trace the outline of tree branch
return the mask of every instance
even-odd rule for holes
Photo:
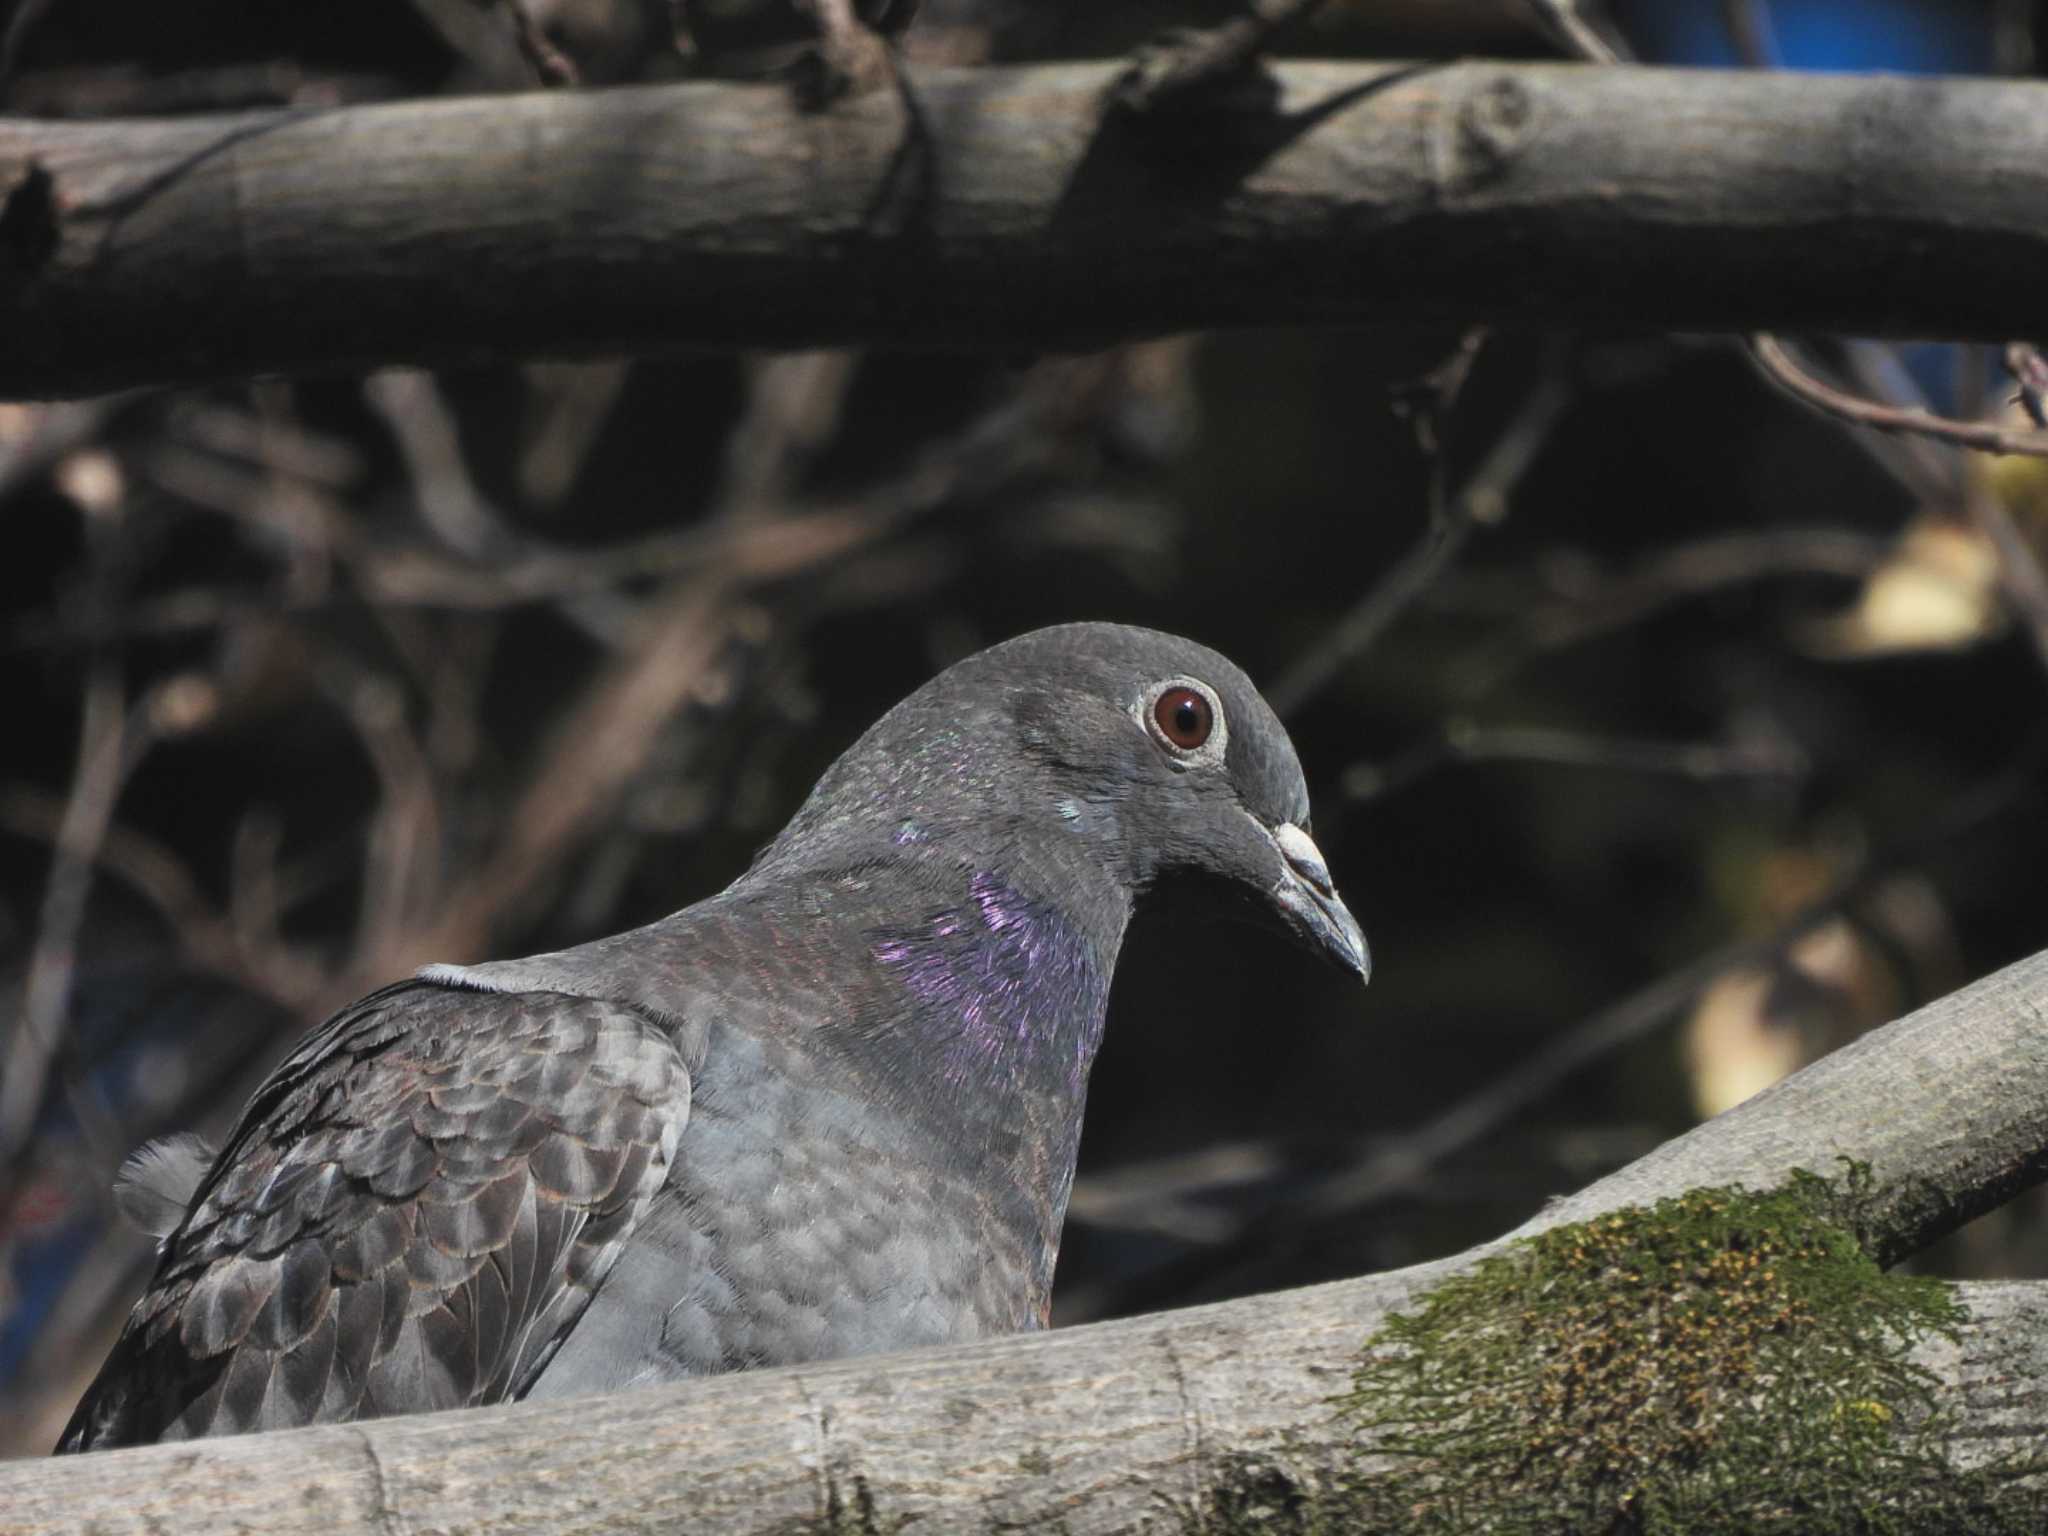
[[[2037,274],[2048,261],[2048,85],[2032,82],[1800,76],[1543,65],[1394,65],[1276,64],[1271,105],[1226,102],[1190,118],[1171,140],[1100,129],[1116,64],[930,72],[915,82],[929,122],[930,187],[908,218],[883,221],[907,129],[900,100],[880,92],[806,115],[777,87],[710,83],[165,120],[0,123],[0,396],[73,393],[255,373],[707,347],[897,344],[1046,350],[1199,327],[1378,322],[1932,334],[1993,340],[2048,331]]]
[[[1373,1465],[1373,1444],[1332,1408],[1366,1339],[1393,1310],[1485,1249],[1445,1262],[1273,1296],[913,1355],[741,1374],[566,1403],[538,1403],[0,1466],[0,1506],[27,1529],[94,1529],[106,1536],[165,1529],[383,1536],[390,1531],[802,1532],[893,1528],[1127,1530],[1157,1519],[1174,1528],[1213,1528],[1246,1495],[1286,1506],[1293,1529],[1315,1529],[1359,1469]],[[1896,1257],[2039,1178],[2048,1141],[2047,953],[2041,953],[1875,1033],[1535,1218],[1525,1232],[1708,1184],[1776,1185],[1795,1165],[1823,1171],[1844,1155],[1870,1163],[1878,1193],[1859,1223],[1873,1251]],[[1921,1358],[1960,1408],[1955,1455],[1966,1462],[2044,1432],[2040,1406],[2048,1386],[2048,1286],[1974,1283],[1956,1289],[1973,1314],[1956,1346],[1933,1346]]]
[[[1751,350],[1766,377],[1803,405],[1853,425],[1889,433],[1916,434],[1959,447],[1990,453],[2048,457],[2048,432],[2016,430],[1994,421],[1954,420],[1916,406],[1894,406],[1837,389],[1803,366],[1778,337],[1765,333],[1751,337]]]

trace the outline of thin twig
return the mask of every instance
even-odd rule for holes
[[[549,87],[577,87],[582,83],[579,69],[546,35],[529,8],[529,0],[501,0],[512,19],[516,39],[522,54],[533,68],[542,84]]]
[[[266,594],[264,602],[314,601],[328,593],[330,572],[335,562],[375,558],[374,547],[362,535],[342,502],[313,486],[289,479],[267,465],[253,470],[241,463],[167,443],[128,455],[139,478],[194,506],[217,511],[251,531],[256,548],[284,556],[286,571],[282,594]],[[128,614],[148,606],[146,602],[108,618],[123,628]]]
[[[1448,723],[1439,738],[1416,747],[1385,764],[1359,763],[1346,769],[1341,780],[1345,795],[1355,800],[1377,799],[1406,787],[1432,771],[1452,763],[1523,763],[1616,770],[1630,773],[1665,774],[1707,783],[1739,778],[1796,781],[1808,772],[1808,760],[1789,744],[1769,741],[1728,744],[1669,742],[1591,736],[1563,730],[1521,727],[1484,727],[1456,719]]]
[[[725,582],[709,580],[684,584],[649,617],[634,644],[608,667],[560,723],[506,820],[506,833],[486,862],[444,898],[435,922],[401,935],[387,965],[406,968],[430,961],[468,961],[485,952],[504,913],[525,902],[638,773],[666,725],[703,682],[725,641],[730,623]]]
[[[314,677],[348,721],[371,764],[379,787],[379,799],[364,840],[363,870],[353,953],[342,990],[372,985],[405,967],[389,958],[407,953],[407,937],[421,922],[433,893],[433,877],[441,852],[439,801],[426,755],[407,723],[404,692],[393,680],[337,658],[314,664]]]
[[[1801,403],[1837,419],[1882,432],[1917,435],[1977,451],[2048,457],[2048,434],[2015,431],[1991,422],[1959,421],[1924,409],[1896,407],[1862,397],[1828,384],[1803,366],[1776,336],[1759,332],[1749,338],[1750,353],[1767,378]],[[1606,64],[1622,63],[1625,55],[1591,26],[1579,12],[1579,0],[1529,0],[1576,53],[1590,61]],[[1754,1],[1743,9],[1756,13]]]
[[[233,942],[239,954],[267,953],[282,950],[283,915],[290,903],[281,889],[279,854],[283,838],[281,819],[270,807],[260,805],[249,808],[236,821],[230,837],[229,864],[228,921]]]
[[[1649,1033],[1724,973],[1774,962],[1797,940],[1832,918],[1881,877],[1970,831],[2008,808],[2035,780],[2031,761],[1962,793],[1881,856],[1862,861],[1765,936],[1734,942],[1690,962],[1574,1027],[1403,1138],[1403,1144],[1311,1191],[1298,1206],[1322,1218],[1385,1198],[1452,1154],[1475,1144],[1584,1066]]]
[[[414,483],[422,523],[446,546],[473,566],[501,569],[537,563],[578,563],[578,556],[547,547],[518,530],[478,487],[463,454],[455,413],[433,375],[420,369],[385,369],[364,381],[364,396],[390,429]],[[601,587],[553,599],[562,615],[607,646],[619,643],[631,618],[631,605]]]
[[[125,689],[119,662],[110,656],[97,659],[89,669],[83,694],[77,764],[54,846],[18,1020],[6,1053],[4,1081],[0,1081],[0,1168],[10,1167],[31,1138],[69,1006],[78,945],[95,866],[122,782],[127,730]]]
[[[532,363],[523,372],[529,399],[518,454],[518,481],[525,501],[544,508],[556,505],[568,494],[609,422],[621,397],[631,369],[631,361],[614,359],[593,363]]]
[[[1542,27],[1551,33],[1573,53],[1592,62],[1611,64],[1626,62],[1629,57],[1628,50],[1588,16],[1587,0],[1525,0]]]
[[[2042,406],[2043,388],[2048,385],[2048,365],[2032,346],[2014,341],[2005,350],[2006,365],[2020,384],[2017,397],[2038,429],[2032,432],[2010,429],[1994,421],[1953,419],[1923,407],[1893,405],[1836,387],[1803,365],[1785,343],[1767,332],[1749,337],[1749,353],[1766,378],[1803,405],[1852,426],[1981,452],[2048,458],[2048,413]],[[2048,580],[2034,550],[1998,497],[1964,477],[1961,495],[1969,516],[1998,552],[2000,593],[2021,619],[2043,664],[2048,666]],[[1755,67],[1776,62],[1765,0],[1727,0],[1730,24],[1746,61]],[[1855,354],[1865,363],[1879,357],[1903,378],[1896,354],[1889,347]],[[1595,38],[1575,38],[1582,52],[1603,62],[1616,62]],[[2011,6],[2000,12],[2001,40],[2013,30]],[[2031,43],[2031,11],[2019,24]],[[1542,0],[1546,5],[1570,4],[1570,0]]]
[[[715,518],[701,525],[581,553],[546,548],[498,568],[478,569],[415,547],[392,550],[344,538],[332,552],[348,562],[356,592],[374,607],[489,611],[607,591],[628,583],[718,574],[759,585],[792,577],[868,541],[882,522],[893,526],[935,511],[960,484],[1006,473],[1003,462],[983,462],[987,453],[1020,431],[1020,416],[1000,410],[959,437],[934,448],[902,474],[851,499],[797,503],[773,519]],[[54,645],[66,641],[172,635],[219,626],[240,617],[315,612],[352,600],[345,594],[192,588],[126,604],[119,613],[86,621],[64,610],[25,615],[0,631],[0,650]],[[198,485],[186,461],[175,480],[154,455],[148,463],[155,482],[244,518],[262,490],[262,483],[215,463],[212,486]]]
[[[1738,585],[1807,575],[1860,581],[1894,554],[1893,539],[1832,529],[1781,529],[1749,534],[1720,535],[1671,547],[1597,588],[1562,591],[1553,607],[1534,615],[1508,655],[1487,656],[1467,665],[1469,676],[1459,691],[1467,699],[1485,695],[1516,675],[1536,657],[1567,649],[1656,616],[1676,602]]]
[[[908,472],[837,513],[767,519],[737,519],[731,506],[721,510],[710,543],[725,557],[706,560],[647,607],[607,667],[563,717],[505,821],[508,833],[484,865],[442,897],[437,922],[407,935],[410,962],[462,960],[479,954],[506,912],[525,902],[583,840],[642,768],[667,725],[688,700],[723,696],[727,658],[744,624],[740,600],[760,584],[803,574],[822,576],[845,568],[849,558],[950,505],[990,501],[996,487],[1035,467],[1036,439],[1048,416],[1073,409],[1072,369],[1050,365],[1024,390],[918,456]]]
[[[1281,30],[1306,19],[1323,5],[1326,0],[1247,0],[1245,13],[1209,30],[1180,33],[1141,53],[1112,88],[1111,100],[1118,110],[1137,116],[1172,108],[1250,70]]]
[[[1760,332],[1750,338],[1751,353],[1767,377],[1804,405],[1846,422],[1882,432],[1917,434],[1964,448],[1999,454],[2016,454],[2048,458],[2048,433],[2020,431],[1989,422],[1957,421],[1923,409],[1895,407],[1855,395],[1824,382],[1801,365],[1777,337]]]
[[[714,518],[751,519],[767,508],[787,509],[806,470],[827,445],[840,424],[860,355],[849,351],[818,351],[753,357],[746,360],[747,408],[728,434]]]
[[[363,381],[363,396],[391,433],[413,482],[420,521],[447,548],[471,562],[500,565],[524,550],[525,541],[480,492],[464,458],[455,414],[430,373],[415,369],[383,369]]]
[[[205,451],[265,469],[279,478],[306,482],[330,493],[341,493],[363,481],[366,471],[365,456],[350,442],[292,421],[273,408],[259,412],[204,398],[181,399],[165,421],[167,434]]]
[[[1869,450],[1874,461],[1888,463],[1884,448],[1896,455],[1894,474],[1917,501],[1946,505],[1956,499],[1966,472],[1965,458],[1951,444],[1916,432],[1888,433],[1845,430],[1844,439]],[[1930,399],[1896,348],[1883,342],[1849,339],[1839,347],[1847,376],[1840,383],[1849,393],[1899,408],[1932,410]],[[1958,396],[1956,413],[1964,420],[1977,419],[1983,413]],[[1819,372],[1809,359],[1808,373]]]
[[[0,104],[5,102],[24,45],[30,33],[52,6],[55,0],[17,0],[17,5],[0,38]]]
[[[519,33],[518,6],[511,25],[504,24],[492,12],[500,7],[491,0],[409,0],[410,6],[487,88],[502,90],[520,90],[529,86],[537,69],[526,51]]]
[[[1801,368],[1777,339],[1760,333],[1752,338],[1752,349],[1769,376],[1807,403],[1844,419],[1888,431],[1907,432],[1962,448],[2048,458],[2048,433],[2012,431],[1990,422],[1950,420],[1922,409],[1893,407],[1836,390]],[[2002,598],[2023,624],[2044,666],[2048,666],[2048,576],[2043,573],[2038,556],[1998,496],[1971,476],[1958,475],[1959,495],[1968,516],[1995,549],[1998,558],[1997,579]],[[2015,360],[2024,368],[2027,361],[2023,354]]]
[[[127,886],[161,915],[185,957],[199,968],[233,981],[298,1013],[321,988],[323,973],[284,949],[253,951],[239,937],[232,922],[215,909],[186,865],[165,845],[134,828],[111,822],[94,857],[98,867]],[[0,831],[57,845],[68,802],[30,785],[0,785]]]
[[[2016,387],[2013,402],[2021,406],[2037,428],[2048,428],[2048,407],[2044,407],[2044,398],[2048,398],[2048,360],[2034,343],[2012,342],[2006,347],[2003,358],[2006,369],[2014,379]]]
[[[1292,714],[1319,694],[1440,576],[1479,525],[1497,522],[1505,515],[1508,499],[1573,398],[1573,390],[1558,367],[1547,370],[1449,506],[1436,507],[1421,541],[1341,618],[1324,640],[1300,656],[1265,692],[1282,717]]]
[[[135,397],[127,393],[71,402],[44,403],[19,407],[34,413],[28,432],[0,445],[0,500],[4,500],[75,450],[98,438],[116,411]]]

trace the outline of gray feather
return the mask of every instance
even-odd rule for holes
[[[137,1231],[161,1239],[168,1238],[183,1220],[193,1196],[215,1157],[214,1149],[198,1134],[183,1133],[145,1143],[125,1160],[113,1180],[112,1193],[118,1211]]]

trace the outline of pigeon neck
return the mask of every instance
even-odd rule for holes
[[[1035,1260],[1031,1283],[1036,1306],[1048,1296],[1077,1155],[1089,1071],[1103,1036],[1110,979],[1129,911],[1129,897],[1100,874],[1076,869],[1058,900],[1049,895],[1043,872],[956,866],[945,880],[921,886],[927,903],[906,902],[895,910],[919,914],[867,929],[861,939],[875,1003],[848,1045],[913,1117],[924,1122],[987,1192],[995,1218]]]
[[[1082,893],[1061,901],[1047,898],[1008,872],[971,868],[958,871],[956,888],[909,910],[917,916],[876,926],[865,935],[866,956],[879,975],[883,1010],[901,1019],[901,1045],[918,1058],[935,1091],[957,1102],[988,1105],[997,1116],[1006,1116],[1015,1097],[1043,1095],[1078,1106],[1102,1032],[1109,983],[1127,914],[1127,904]]]
[[[831,946],[863,981],[854,1014],[832,1030],[850,1053],[868,1057],[909,1094],[944,1107],[948,1117],[1016,1124],[1022,1105],[1069,1106],[1078,1125],[1081,1096],[1102,1032],[1109,984],[1131,908],[1131,894],[1077,839],[999,835],[987,823],[958,825],[940,837],[908,823],[880,837],[840,845],[829,859],[798,870],[782,863],[758,865],[740,887],[786,918],[802,912],[832,933]]]

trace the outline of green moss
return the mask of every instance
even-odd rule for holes
[[[1800,1171],[1782,1190],[1710,1189],[1538,1234],[1447,1282],[1372,1338],[1342,1408],[1395,1467],[1348,1490],[1355,1510],[1413,1531],[1877,1533],[2034,1528],[2011,1483],[2017,1465],[1961,1470],[1946,1450],[1953,1419],[1934,1377],[1908,1358],[1920,1341],[1954,1336],[1965,1315],[1945,1283],[1880,1271],[1853,1236],[1869,1194],[1868,1170],[1853,1168],[1833,1182]]]

